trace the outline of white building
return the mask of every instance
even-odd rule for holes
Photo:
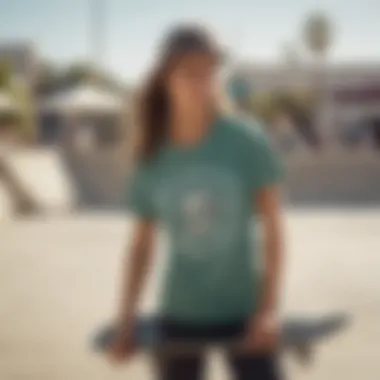
[[[330,130],[331,125],[336,126],[350,122],[358,122],[370,119],[380,119],[380,62],[369,64],[344,64],[328,65],[323,67],[312,65],[295,64],[291,65],[265,65],[243,64],[236,68],[234,75],[247,81],[255,93],[288,90],[320,90],[323,95],[324,101],[320,116],[325,129]]]

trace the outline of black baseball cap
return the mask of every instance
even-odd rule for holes
[[[164,38],[160,48],[160,54],[163,59],[167,59],[177,55],[194,52],[206,53],[214,56],[219,60],[224,61],[226,55],[220,44],[212,33],[207,28],[197,24],[179,24],[179,25],[172,27]]]

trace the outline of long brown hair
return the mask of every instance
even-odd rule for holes
[[[153,71],[139,96],[136,108],[136,123],[139,130],[137,132],[137,160],[146,160],[154,156],[167,138],[170,110],[170,102],[165,83],[165,78],[168,71],[168,62],[166,62],[159,67],[156,67]]]
[[[198,25],[180,25],[169,31],[160,50],[161,53],[158,62],[147,81],[139,97],[136,107],[136,124],[138,129],[137,134],[138,141],[137,146],[137,160],[146,160],[154,157],[167,138],[169,123],[169,119],[171,112],[169,95],[166,88],[166,80],[169,73],[183,55],[189,52],[205,52],[218,58],[222,58],[222,52],[220,47],[208,30]]]

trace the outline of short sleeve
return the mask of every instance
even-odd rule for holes
[[[127,210],[133,214],[139,217],[149,219],[154,219],[154,212],[153,207],[151,181],[150,177],[149,172],[146,167],[140,166],[136,166],[133,173],[128,181],[127,190],[127,198],[126,202]]]
[[[261,188],[280,183],[283,179],[284,175],[284,169],[279,155],[272,146],[268,137],[261,127],[260,128],[253,130],[247,140],[248,143],[247,150],[248,159],[246,161],[249,166],[247,169],[250,186],[252,190],[256,191]]]

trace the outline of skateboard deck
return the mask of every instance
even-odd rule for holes
[[[332,335],[336,334],[346,325],[347,317],[340,314],[311,318],[289,318],[285,319],[280,328],[280,349],[292,352],[296,354],[297,358],[304,362],[310,361],[313,349],[316,344]],[[143,316],[138,319],[134,328],[134,338],[137,346],[140,351],[150,351],[159,350],[160,352],[167,351],[183,352],[196,351],[212,348],[218,348],[236,350],[241,348],[241,342],[235,338],[234,340],[221,337],[213,341],[193,340],[184,342],[178,341],[165,342],[164,338],[160,333],[159,323],[158,319],[153,316]],[[96,331],[92,341],[92,346],[97,352],[101,352],[105,351],[117,336],[117,330],[113,324],[106,324]]]

